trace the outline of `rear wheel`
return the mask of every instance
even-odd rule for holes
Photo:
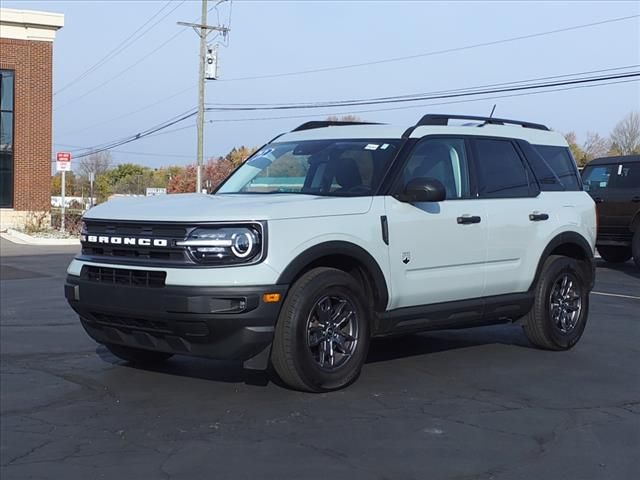
[[[143,364],[150,365],[163,362],[173,356],[171,353],[160,352],[141,349],[119,345],[113,344],[105,344],[106,348],[114,355],[119,358],[133,364]]]
[[[632,256],[632,251],[631,247],[623,246],[598,246],[597,249],[603,259],[608,262],[613,263],[622,263],[628,261]]]
[[[589,301],[588,280],[585,276],[585,269],[578,260],[568,257],[552,255],[544,263],[538,283],[535,289],[535,298],[533,307],[525,319],[524,330],[530,342],[541,348],[552,350],[565,350],[574,346],[582,335],[585,328],[588,314]]]
[[[632,247],[633,259],[636,267],[640,269],[640,226],[637,226],[633,238],[632,243]]]
[[[353,382],[358,376],[366,357],[369,341],[369,326],[370,310],[360,286],[351,275],[334,268],[321,267],[308,271],[296,281],[289,292],[283,306],[277,323],[271,359],[274,369],[283,382],[292,388],[304,391],[319,392],[339,389]]]

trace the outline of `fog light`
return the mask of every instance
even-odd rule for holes
[[[279,293],[267,293],[263,294],[262,299],[264,303],[275,303],[279,302],[281,298],[281,294]]]

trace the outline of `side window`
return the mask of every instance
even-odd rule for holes
[[[616,166],[612,165],[603,165],[599,166],[587,167],[583,175],[583,183],[585,191],[592,192],[603,189],[606,189],[609,185],[612,178],[612,174]]]
[[[539,181],[542,190],[551,190],[555,188],[547,188],[558,180],[564,190],[576,191],[580,189],[577,168],[568,148],[559,146],[533,145],[534,149],[541,155],[544,165],[539,165],[535,161],[530,163]],[[549,169],[553,172],[553,177],[549,176]]]
[[[476,153],[476,168],[478,175],[478,193],[480,197],[491,198],[502,198],[527,197],[531,195],[527,170],[517,151],[512,143],[507,140],[499,140],[478,138],[474,140]]]
[[[422,177],[435,178],[445,186],[447,199],[459,199],[469,196],[469,180],[467,156],[464,139],[442,138],[436,139],[425,139],[418,144],[411,154],[403,170],[403,187],[411,180]]]
[[[622,189],[640,189],[640,163],[626,163],[617,166],[616,187]]]

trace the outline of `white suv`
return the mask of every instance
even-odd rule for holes
[[[109,201],[85,214],[81,253],[69,265],[65,294],[89,335],[119,357],[132,362],[158,362],[177,354],[243,360],[246,368],[264,369],[271,365],[284,383],[299,390],[326,391],[343,387],[359,376],[372,337],[407,334],[429,330],[519,321],[533,345],[558,351],[572,347],[581,337],[587,320],[589,296],[594,280],[595,209],[593,200],[582,189],[580,176],[563,137],[542,125],[505,119],[428,114],[409,129],[384,125],[340,122],[309,122],[271,141],[256,152],[212,194],[188,194]],[[461,126],[450,125],[451,120],[471,122]]]

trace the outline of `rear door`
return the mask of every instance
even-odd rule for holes
[[[552,205],[538,197],[540,192],[536,181],[516,142],[509,139],[497,138],[475,137],[472,141],[474,166],[477,174],[478,192],[478,201],[485,208],[489,229],[484,296],[490,296],[527,291],[532,280],[530,272],[535,270],[540,252],[535,248],[548,234],[555,217],[550,209]]]
[[[612,197],[612,208],[614,211],[614,219],[617,227],[626,234],[631,235],[630,227],[640,207],[640,162],[623,162],[616,167],[615,184],[615,193]]]

